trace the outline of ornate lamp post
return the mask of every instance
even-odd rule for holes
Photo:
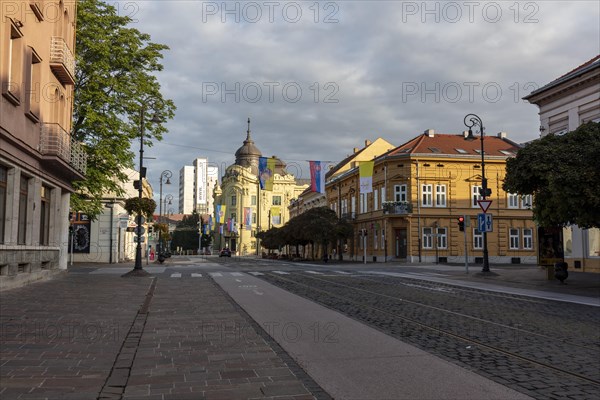
[[[484,141],[484,128],[483,123],[480,117],[474,114],[469,114],[464,117],[464,123],[469,129],[468,136],[464,139],[470,141],[475,140],[472,129],[475,125],[479,128],[479,132],[481,145],[481,152],[482,186],[480,194],[483,200],[486,200],[487,196],[491,195],[491,191],[488,191],[487,180],[485,174]],[[486,273],[490,272],[489,265],[489,261],[487,241],[487,232],[483,231],[483,265],[482,272]]]
[[[142,101],[140,107],[139,115],[140,121],[140,145],[139,180],[137,183],[138,193],[138,197],[141,203],[143,192],[143,178],[145,178],[146,172],[143,166],[143,162],[145,127],[145,113],[148,101]],[[142,252],[141,248],[142,236],[141,232],[142,226],[142,216],[140,211],[137,216],[136,220],[137,230],[137,241],[135,261],[134,271],[140,272],[142,269]],[[157,123],[162,122],[156,113],[150,121],[151,122]]]
[[[171,184],[170,179],[172,176],[172,172],[169,170],[163,170],[160,176],[159,195],[159,223],[162,223],[162,205],[163,203],[162,198],[163,180],[165,184]],[[159,229],[158,253],[160,254],[162,249],[161,233],[163,232]]]
[[[171,194],[167,194],[165,197],[164,202],[164,206],[165,210],[167,209],[167,205],[171,205],[172,203],[173,197]],[[161,252],[162,250],[162,240],[161,238],[162,230],[159,230],[159,241],[161,248]],[[163,222],[162,213],[161,212],[160,219],[161,225]]]

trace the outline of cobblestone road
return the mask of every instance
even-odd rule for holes
[[[417,280],[393,277],[318,275],[303,273],[280,274],[268,273],[260,277],[285,289],[321,303],[377,328],[388,334],[438,355],[537,399],[600,399],[600,308],[469,289]]]

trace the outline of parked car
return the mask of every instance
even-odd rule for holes
[[[219,256],[222,257],[231,257],[231,252],[229,248],[225,248],[221,250]]]

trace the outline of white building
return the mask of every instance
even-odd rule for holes
[[[195,210],[201,214],[208,214],[212,212],[213,208],[213,200],[212,195],[215,185],[218,180],[218,167],[214,166],[209,166],[207,158],[196,158],[193,162],[193,166],[185,166],[180,170],[179,193],[179,212],[183,214],[190,214]]]
[[[194,166],[185,166],[180,170],[179,177],[179,213],[184,214],[191,214],[194,209],[194,188],[195,184],[194,173]]]
[[[541,136],[552,134],[560,135],[578,128],[581,124],[591,121],[600,123],[600,54],[583,64],[528,95],[524,99],[539,107]],[[588,229],[582,229],[575,225],[563,228],[563,245],[565,261],[572,267],[578,270],[588,272],[600,272],[600,229],[596,228]],[[590,162],[597,162],[597,160],[590,160]]]

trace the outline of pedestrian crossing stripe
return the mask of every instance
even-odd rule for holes
[[[259,276],[264,275],[264,273],[260,272],[250,272],[248,273],[255,276]]]
[[[198,273],[192,273],[191,276],[194,277],[202,277],[202,274]]]
[[[222,274],[217,272],[215,273],[210,273],[208,274],[212,277],[222,277]]]
[[[335,270],[333,272],[340,274],[347,275],[351,275],[351,273],[343,271],[339,271]]]
[[[274,271],[272,272],[278,274],[283,275],[287,275],[290,273],[283,271]]]
[[[174,278],[181,278],[181,273],[175,273],[171,274],[171,277]]]
[[[233,272],[232,271],[231,276],[243,276],[243,274],[238,272]]]
[[[307,270],[308,271],[304,271],[307,273],[314,274],[322,275],[322,273],[320,272]]]

